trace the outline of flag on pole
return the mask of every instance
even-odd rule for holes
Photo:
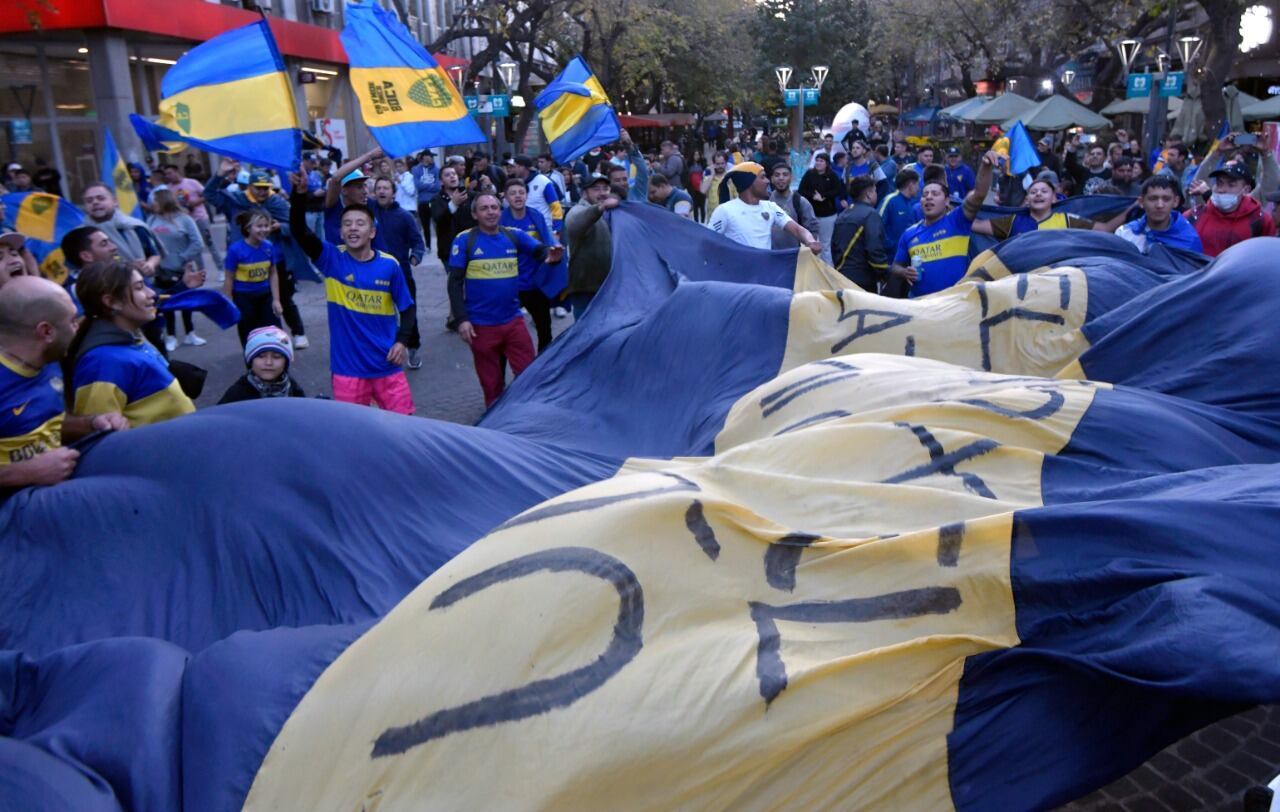
[[[302,136],[289,77],[267,22],[263,20],[225,33],[187,52],[166,74],[162,82],[159,120],[153,123],[133,113],[129,119],[148,149],[167,150],[177,141],[258,165],[287,170],[298,167]]]
[[[581,57],[576,57],[534,100],[550,150],[558,163],[565,164],[581,156],[594,147],[615,141],[619,137],[621,128],[615,112],[601,84]]]
[[[1041,160],[1037,153],[1033,141],[1020,119],[1008,132],[1010,172],[1015,176],[1027,172],[1041,164]]]
[[[346,24],[340,38],[349,60],[351,85],[360,103],[362,118],[385,153],[394,157],[404,156],[423,148],[457,144],[484,143],[487,139],[468,111],[459,91],[449,80],[443,69],[396,18],[380,7],[372,4],[352,3],[346,7]]]
[[[133,182],[123,157],[119,151],[109,128],[105,128],[104,149],[100,180],[110,188],[115,196],[120,210],[134,217],[141,217],[141,208]]]

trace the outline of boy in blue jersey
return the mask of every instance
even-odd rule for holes
[[[969,264],[969,241],[973,222],[991,186],[993,171],[1001,156],[992,150],[983,155],[974,190],[965,197],[961,207],[949,211],[948,192],[944,181],[927,182],[921,193],[922,221],[910,227],[902,236],[898,244],[891,274],[911,285],[909,296],[913,298],[945,289],[955,284],[966,272]]]
[[[913,169],[903,169],[896,172],[894,182],[897,190],[881,201],[878,211],[884,226],[885,251],[891,257],[895,255],[899,240],[906,230],[918,220],[913,214],[913,208],[920,189],[920,178]]]
[[[224,261],[224,294],[240,309],[240,318],[237,324],[238,334],[243,348],[250,332],[264,326],[281,326],[278,317],[283,314],[276,263],[278,256],[275,246],[267,238],[273,227],[272,216],[262,209],[252,209],[239,213],[234,224],[243,237],[228,246]]]
[[[11,279],[0,291],[0,488],[57,484],[73,473],[79,454],[76,450],[62,447],[62,441],[86,435],[93,431],[128,429],[128,423],[118,412],[81,416],[66,415],[63,377],[59,364],[75,335],[77,311],[66,291],[53,282],[34,276],[22,276]]]
[[[543,265],[529,253],[521,253],[518,258],[519,275],[518,279],[519,301],[532,318],[537,336],[537,353],[541,353],[552,341],[551,316],[551,301],[539,288],[535,281]],[[519,178],[513,177],[508,179],[504,196],[507,206],[502,212],[500,219],[501,226],[526,232],[540,244],[549,246],[556,243],[546,221],[541,213],[527,206],[527,188],[525,182]]]
[[[407,358],[407,342],[416,318],[416,309],[399,263],[390,255],[372,248],[376,227],[373,213],[364,204],[348,204],[339,221],[343,243],[340,247],[317,237],[306,228],[304,206],[291,205],[291,226],[300,245],[325,278],[330,334],[330,360],[334,399],[361,405],[377,404],[382,409],[410,415],[415,411],[412,395],[402,366]],[[305,182],[298,173],[290,174],[296,204],[304,201]]]
[[[501,205],[494,194],[481,193],[472,200],[471,207],[478,226],[457,235],[451,247],[448,266],[448,291],[453,315],[458,324],[458,335],[470,346],[487,407],[497,400],[504,388],[503,357],[510,363],[514,375],[519,375],[534,358],[533,347],[520,312],[519,293],[519,256],[527,253],[534,261],[556,263],[563,257],[563,247],[558,245],[548,248],[526,232],[500,227]]]

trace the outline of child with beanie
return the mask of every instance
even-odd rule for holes
[[[293,359],[293,351],[289,336],[280,327],[266,326],[252,330],[247,337],[244,356],[248,372],[230,386],[219,402],[220,404],[274,397],[306,397],[301,386],[289,376],[288,371]]]

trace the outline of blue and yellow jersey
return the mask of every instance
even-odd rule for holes
[[[527,184],[528,195],[527,200],[528,207],[536,211],[543,217],[554,232],[560,233],[563,227],[564,213],[560,194],[554,182],[546,175],[538,174],[530,177]]]
[[[921,258],[920,278],[912,287],[910,294],[912,298],[943,290],[955,284],[966,273],[969,262],[969,247],[972,222],[966,217],[962,208],[958,207],[928,226],[922,221],[908,228],[899,242],[894,263],[906,266],[911,265],[913,257]]]
[[[545,218],[538,212],[530,208],[526,208],[522,217],[516,218],[509,208],[503,210],[499,225],[527,233],[530,237],[542,244],[550,244],[551,238]],[[519,291],[528,290],[534,288],[533,275],[541,263],[530,253],[522,253],[518,255]]]
[[[256,247],[241,239],[228,247],[224,262],[225,270],[233,275],[233,292],[245,294],[262,294],[270,291],[269,279],[272,267],[278,257],[276,249],[270,241],[264,241]]]
[[[58,364],[49,364],[34,372],[0,355],[0,466],[19,463],[30,459],[43,452],[60,446],[64,413],[63,379]]]
[[[108,412],[120,412],[133,427],[161,422],[193,412],[196,408],[172,374],[160,353],[148,341],[140,340],[130,345],[114,344],[98,346],[87,351],[76,363],[73,381],[74,391],[73,414],[90,415]]]
[[[1016,214],[990,219],[993,237],[1004,239],[1031,231],[1075,228],[1082,229],[1092,229],[1093,221],[1088,218],[1073,214],[1060,212],[1054,212],[1044,220],[1038,221],[1027,212],[1020,212]]]
[[[541,247],[540,243],[524,231],[507,227],[494,236],[475,229],[474,246],[468,251],[472,230],[464,231],[454,239],[448,263],[451,268],[465,269],[465,296],[468,318],[474,325],[487,326],[505,324],[517,317],[520,307],[518,296],[520,288],[519,256],[527,252],[531,255]]]
[[[399,314],[413,303],[399,263],[391,254],[377,250],[369,260],[359,262],[345,248],[325,241],[318,265],[325,281],[330,337],[330,365],[333,374],[368,379],[385,377],[399,371],[400,367],[387,361],[386,356],[395,342],[399,326]]]

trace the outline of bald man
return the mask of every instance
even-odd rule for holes
[[[65,289],[40,277],[21,276],[13,278],[0,289],[0,487],[10,488],[31,485],[54,485],[68,478],[74,470],[80,452],[62,446],[63,438],[72,439],[100,430],[117,430],[129,427],[121,414],[66,416],[61,369],[58,363],[65,355],[76,333],[76,309]]]

